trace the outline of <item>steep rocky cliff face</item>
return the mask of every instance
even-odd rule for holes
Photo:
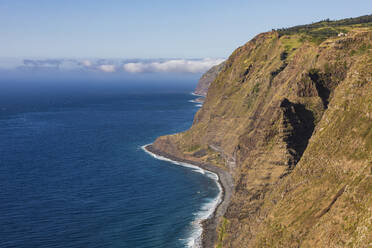
[[[372,241],[372,47],[372,30],[370,26],[344,26],[348,36],[332,36],[320,41],[300,33],[285,34],[275,31],[260,34],[234,52],[225,63],[217,77],[210,86],[205,103],[195,117],[192,128],[182,133],[158,138],[153,145],[158,149],[189,160],[213,164],[231,172],[235,181],[235,193],[217,229],[218,234],[217,247],[368,247]]]
[[[194,92],[194,93],[202,96],[206,96],[207,94],[208,89],[210,85],[216,78],[218,74],[221,70],[223,67],[225,62],[222,62],[221,64],[214,66],[207,71],[207,72],[203,74],[198,83]]]

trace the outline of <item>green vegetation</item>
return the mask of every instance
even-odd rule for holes
[[[304,41],[302,36],[300,35],[286,35],[280,38],[280,40],[281,44],[284,46],[284,50],[280,55],[280,60],[284,62],[282,63],[286,63],[291,60],[291,59],[295,53],[295,52],[298,48],[302,46]]]
[[[258,94],[260,87],[258,83],[256,83],[253,88],[252,91],[253,94]]]
[[[340,33],[348,33],[348,27],[372,27],[372,15],[366,15],[359,17],[353,18],[349,18],[336,21],[332,21],[328,19],[320,21],[315,23],[304,25],[300,25],[288,28],[283,28],[275,30],[279,33],[279,37],[286,35],[302,34],[302,40],[309,40],[314,43],[319,44],[326,39],[332,37],[336,36]]]
[[[226,234],[226,228],[229,223],[229,221],[225,218],[223,218],[223,220],[219,229],[218,236],[218,242],[216,247],[218,248],[222,248],[222,242],[224,238],[224,237]]]
[[[368,52],[368,50],[372,49],[372,45],[370,44],[364,44],[366,43],[362,44],[359,48],[351,50],[349,54],[350,56],[361,55],[367,52]]]
[[[196,144],[197,145],[192,145],[189,147],[188,147],[187,151],[190,152],[196,151],[196,150],[200,149],[200,145]]]
[[[244,102],[247,107],[247,108],[251,108],[253,105],[253,104],[256,100],[260,90],[260,86],[259,83],[256,83],[253,87],[249,94],[244,101]]]
[[[291,36],[285,36],[280,39],[282,44],[284,45],[285,51],[285,52],[289,53],[294,50],[295,50],[300,47],[303,43],[302,37],[301,36],[293,35]],[[282,57],[281,58],[283,61]]]

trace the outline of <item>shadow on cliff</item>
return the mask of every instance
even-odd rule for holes
[[[283,138],[284,141],[287,145],[287,149],[290,155],[291,155],[288,162],[289,169],[293,169],[302,156],[306,148],[314,130],[315,126],[313,113],[309,110],[307,110],[303,104],[295,103],[290,102],[288,99],[284,98],[281,102],[280,106],[283,112],[283,125],[284,129]]]

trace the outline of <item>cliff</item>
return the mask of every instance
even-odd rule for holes
[[[216,65],[211,68],[205,73],[203,74],[198,83],[194,92],[194,93],[202,96],[206,96],[207,94],[208,89],[210,85],[216,78],[218,74],[222,69],[224,65],[225,62],[220,63],[222,64]]]
[[[235,191],[223,216],[218,218],[217,237],[212,239],[217,247],[368,247],[372,241],[372,48],[372,17],[368,16],[361,19],[350,19],[333,22],[326,21],[313,24],[259,34],[249,42],[235,50],[222,67],[220,72],[209,88],[204,105],[196,114],[192,127],[184,132],[158,138],[153,145],[154,149],[189,161],[212,164],[230,173],[234,179]]]

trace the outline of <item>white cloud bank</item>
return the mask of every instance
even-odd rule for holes
[[[155,72],[161,72],[166,73],[170,72],[183,73],[202,73],[206,71],[213,66],[223,63],[224,59],[215,59],[205,58],[207,59],[193,60],[179,59],[175,59],[158,62],[145,62],[127,63],[123,65],[123,69],[127,72],[132,73]]]
[[[86,72],[98,71],[106,73],[133,73],[131,74],[140,73],[203,73],[215,65],[222,63],[225,60],[220,58],[216,59],[207,58],[203,59],[155,59],[149,60],[139,59],[135,60],[115,59],[0,59],[0,69],[18,69],[47,70],[72,71],[88,71]]]
[[[101,65],[98,67],[101,71],[110,73],[111,72],[115,72],[116,70],[115,65],[105,64],[103,65]]]

